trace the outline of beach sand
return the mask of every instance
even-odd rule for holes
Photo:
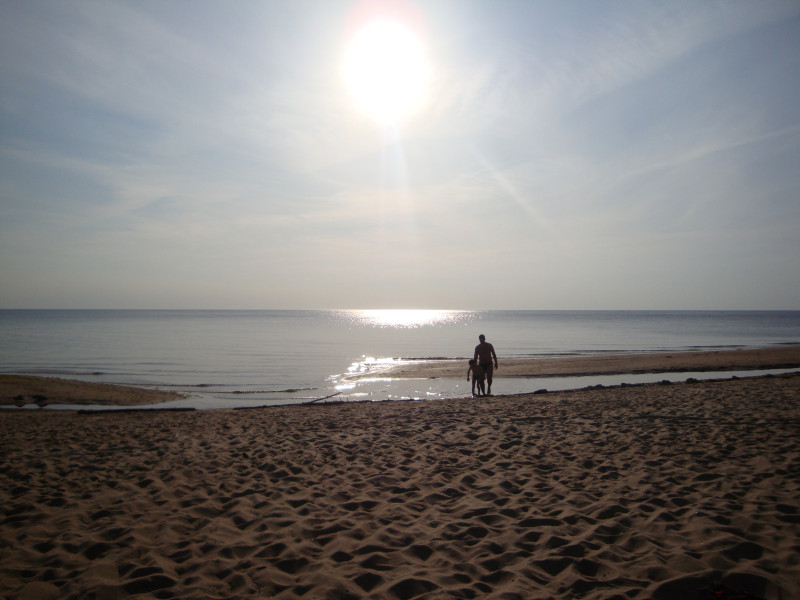
[[[643,386],[476,399],[278,407],[261,410],[84,414],[52,411],[0,411],[0,598],[270,598],[322,600],[441,598],[554,599],[691,599],[718,576],[730,587],[770,600],[800,598],[800,375]]]
[[[770,348],[709,351],[630,354],[577,355],[552,358],[524,359],[507,359],[500,356],[499,367],[494,373],[495,380],[507,377],[560,377],[594,375],[608,375],[632,373],[648,373],[702,371],[723,371],[790,368],[800,367],[800,346],[788,345]],[[413,362],[380,370],[381,376],[394,377],[437,378],[464,378],[467,368],[466,359]],[[354,378],[372,377],[374,373],[358,373]]]
[[[0,405],[21,407],[28,404],[35,404],[42,407],[52,404],[83,405],[112,405],[131,406],[153,404],[179,399],[182,395],[174,392],[146,389],[134,387],[85,382],[55,378],[18,375],[0,375]]]

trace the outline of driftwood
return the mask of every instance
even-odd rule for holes
[[[320,398],[305,402],[302,404],[311,404],[337,396],[341,394],[341,392],[336,392],[336,393]]]
[[[287,406],[285,405],[259,405],[261,406],[239,407],[234,407],[233,410],[252,410],[261,409],[272,408],[280,406]],[[337,391],[336,393],[323,397],[300,403],[298,405],[307,405],[319,402],[336,396],[342,393]]]

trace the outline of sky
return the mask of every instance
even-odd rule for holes
[[[533,0],[251,1],[9,0],[0,3],[0,308],[264,308],[616,309],[800,309],[800,1],[537,1]],[[391,23],[413,41],[392,64],[384,49],[354,49],[362,31],[373,23]],[[390,112],[364,102],[352,78],[368,89],[379,76],[399,103],[410,88],[414,99]],[[352,54],[384,60],[372,71],[352,72]],[[414,54],[410,80],[398,64]]]

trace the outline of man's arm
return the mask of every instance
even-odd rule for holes
[[[493,345],[491,345],[490,348],[491,350],[491,354],[494,359],[494,366],[496,370],[498,367],[497,356],[494,349]]]

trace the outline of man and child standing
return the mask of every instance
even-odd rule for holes
[[[467,380],[472,374],[472,395],[475,396],[476,386],[477,384],[478,395],[491,395],[491,390],[493,370],[498,368],[497,357],[493,345],[485,341],[485,337],[482,333],[479,337],[480,343],[475,347],[474,358],[469,361],[469,366],[467,376]],[[488,384],[488,388],[484,391],[484,381]]]

